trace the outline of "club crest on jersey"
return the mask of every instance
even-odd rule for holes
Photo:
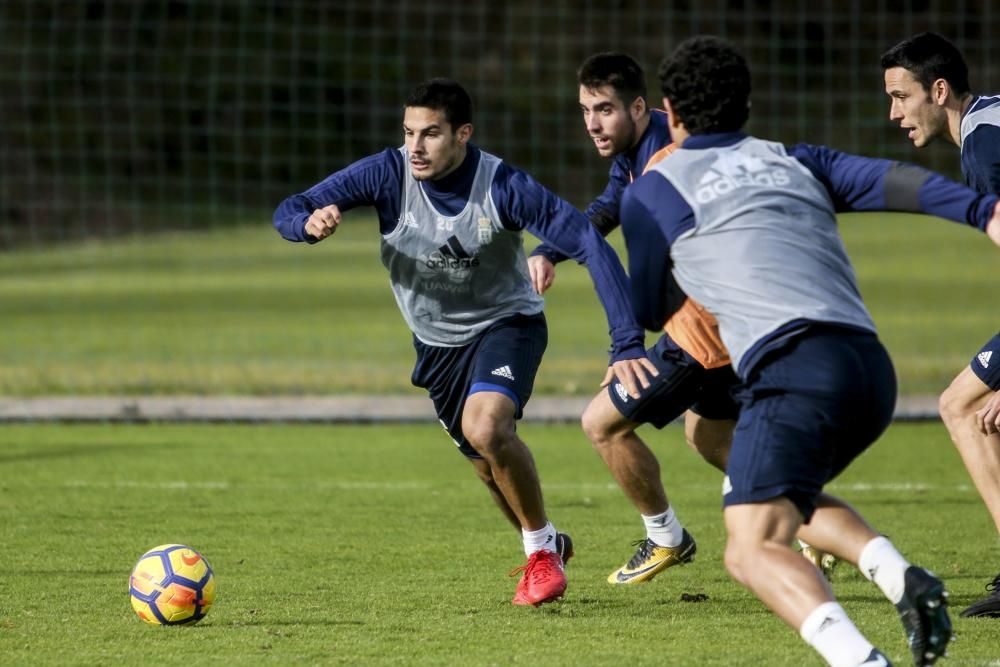
[[[482,245],[487,244],[492,240],[493,232],[493,226],[490,220],[484,217],[480,217],[478,220],[478,242]]]

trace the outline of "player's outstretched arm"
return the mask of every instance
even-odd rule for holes
[[[313,244],[331,235],[339,224],[343,213],[360,206],[373,206],[379,218],[379,229],[386,235],[398,224],[404,164],[402,154],[397,149],[386,149],[380,153],[364,158],[334,173],[302,193],[292,195],[279,204],[273,215],[272,224],[285,240]]]
[[[994,227],[991,233],[986,227],[996,218],[997,195],[983,194],[938,174],[912,164],[849,154],[820,146],[800,144],[790,148],[790,155],[806,166],[829,191],[838,212],[863,211],[901,211],[927,214],[975,227],[989,234],[995,243],[1000,235],[1000,228]]]
[[[310,215],[305,224],[304,231],[317,240],[322,240],[330,236],[335,232],[341,221],[341,213],[339,208],[335,205],[329,205],[322,208],[317,209]]]

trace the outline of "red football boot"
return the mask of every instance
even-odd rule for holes
[[[546,550],[540,550],[533,553],[529,558],[527,564],[513,571],[512,576],[519,572],[524,572],[517,586],[516,594],[511,602],[515,605],[528,605],[537,606],[561,598],[566,590],[567,582],[563,568],[563,560],[558,553]]]

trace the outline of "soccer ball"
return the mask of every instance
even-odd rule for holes
[[[188,546],[177,544],[168,544],[155,547],[141,556],[132,571],[129,583],[131,604],[140,619],[150,624],[161,625],[193,624],[205,617],[215,599],[215,582],[212,568],[202,555]]]

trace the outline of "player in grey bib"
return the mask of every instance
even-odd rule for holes
[[[381,260],[389,271],[392,288],[401,312],[416,337],[427,345],[456,346],[467,344],[499,319],[516,314],[532,315],[542,312],[543,299],[530,287],[521,231],[505,229],[500,223],[500,215],[492,201],[490,191],[500,159],[482,150],[466,206],[454,216],[444,215],[437,210],[410,171],[405,169],[400,220],[396,228],[382,237]],[[403,146],[400,151],[405,163],[409,163],[407,150]]]
[[[427,390],[439,420],[489,491],[498,508],[520,534],[528,560],[512,601],[515,605],[537,605],[561,598],[567,587],[563,567],[573,552],[569,535],[556,531],[545,510],[538,474],[530,451],[515,428],[529,397],[548,339],[541,298],[531,288],[521,236],[525,229],[587,266],[606,312],[611,336],[610,365],[620,382],[636,395],[640,385],[648,385],[652,368],[645,356],[642,331],[629,308],[627,277],[615,253],[581,213],[521,171],[472,145],[472,104],[467,92],[454,80],[434,79],[416,87],[405,104],[403,123],[405,143],[402,149],[388,149],[353,163],[303,193],[288,198],[276,210],[273,223],[285,239],[313,244],[330,237],[341,223],[342,212],[361,205],[375,208],[382,238],[381,252],[400,311],[412,331],[416,361],[410,381]]]
[[[907,561],[888,540],[842,500],[823,491],[891,422],[896,395],[894,369],[859,295],[854,274],[836,230],[836,211],[895,210],[928,213],[977,227],[1000,241],[1000,198],[979,193],[914,166],[854,156],[807,144],[787,147],[750,137],[741,132],[750,112],[750,74],[745,60],[729,42],[711,36],[685,40],[661,65],[659,73],[671,134],[680,149],[626,189],[621,206],[637,319],[654,331],[690,296],[717,317],[722,338],[742,379],[741,404],[722,491],[727,540],[725,561],[730,574],[758,597],[832,665],[886,665],[886,657],[853,625],[818,569],[791,549],[796,534],[815,547],[854,565],[897,607],[916,664],[930,665],[943,655],[952,635],[944,585],[935,575]]]
[[[781,144],[748,137],[731,146],[677,152],[652,168],[655,172],[668,180],[694,211],[698,223],[680,233],[671,246],[675,279],[687,295],[708,307],[718,318],[722,337],[738,373],[745,377],[744,357],[754,344],[795,320],[832,322],[874,333],[875,326],[860,297],[853,270],[837,230],[833,203],[828,192],[803,164],[789,156]],[[723,274],[710,269],[721,262],[728,268]],[[772,267],[782,267],[782,276],[776,276]]]

